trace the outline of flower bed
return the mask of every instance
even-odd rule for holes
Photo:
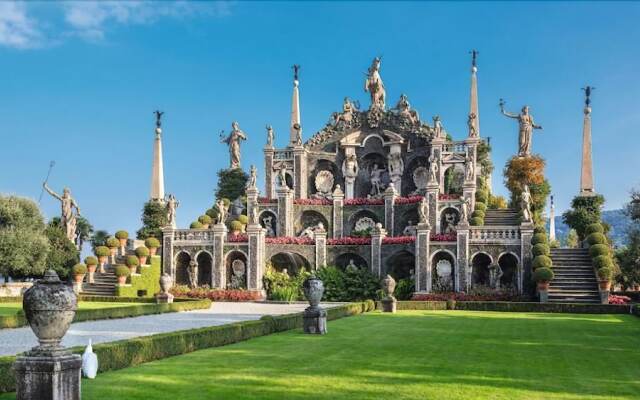
[[[470,294],[462,292],[433,293],[425,294],[415,294],[412,298],[413,301],[447,301],[451,300],[458,301],[523,301],[530,300],[525,296],[515,294],[511,292],[503,291],[505,292],[500,292],[477,294]]]
[[[360,198],[355,198],[351,199],[346,199],[344,202],[345,205],[384,205],[384,199],[380,199]]]
[[[439,242],[448,241],[456,241],[457,237],[456,233],[453,233],[449,234],[433,234],[430,236],[430,240],[433,241]]]
[[[258,198],[258,203],[260,204],[277,203],[277,199],[273,198],[261,197]]]
[[[233,234],[229,234],[227,237],[227,242],[237,243],[238,242],[248,242],[248,238],[247,234],[239,234],[235,235]]]
[[[632,299],[631,298],[627,296],[613,295],[610,294],[608,299],[609,303],[610,304],[621,305],[625,305],[630,303]]]
[[[311,245],[315,244],[315,240],[311,238],[307,237],[265,237],[265,243],[270,244],[290,244],[307,245]]]
[[[327,245],[371,245],[371,237],[344,237],[342,238],[335,238],[327,239]]]
[[[415,243],[415,237],[413,236],[398,236],[396,237],[387,237],[383,238],[382,243],[385,244],[408,244]]]
[[[325,199],[294,199],[293,203],[297,205],[331,205],[333,204],[331,200]]]
[[[462,196],[458,194],[439,194],[438,197],[439,200],[456,200],[460,198]]]
[[[397,197],[395,200],[395,204],[399,205],[406,204],[412,204],[417,203],[422,201],[423,197],[424,196],[414,195],[415,196],[401,197]]]
[[[253,291],[238,289],[229,289],[225,290],[211,289],[204,287],[191,289],[186,286],[177,286],[171,289],[171,292],[174,296],[183,298],[185,297],[199,299],[208,299],[212,301],[242,302],[245,301],[255,301],[262,300],[263,297],[260,291]]]

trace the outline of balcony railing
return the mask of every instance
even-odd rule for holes
[[[501,241],[514,242],[519,242],[521,237],[519,227],[511,226],[481,226],[477,227],[470,227],[469,238],[471,242]]]

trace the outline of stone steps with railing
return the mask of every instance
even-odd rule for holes
[[[497,225],[508,226],[515,226],[520,225],[520,220],[519,215],[517,210],[511,209],[488,209],[485,213],[484,224],[491,226]]]
[[[550,282],[548,294],[548,301],[560,303],[600,303],[600,296],[597,279],[587,249],[552,249],[550,256],[553,262],[554,279]]]

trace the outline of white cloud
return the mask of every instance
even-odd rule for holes
[[[27,14],[27,8],[25,3],[9,2],[0,2],[0,45],[10,47],[22,49],[38,47],[41,43],[42,38],[42,34],[37,27],[37,21]]]

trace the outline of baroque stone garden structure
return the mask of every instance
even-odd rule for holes
[[[163,272],[171,275],[177,283],[188,283],[190,278],[213,288],[244,287],[250,290],[263,291],[262,279],[267,263],[292,273],[302,267],[313,270],[327,265],[367,268],[381,278],[389,273],[397,279],[414,277],[416,293],[428,293],[436,290],[465,291],[476,285],[511,287],[521,292],[530,272],[533,224],[526,219],[521,223],[520,210],[486,210],[486,195],[491,179],[488,145],[480,133],[478,105],[476,52],[473,52],[469,114],[464,116],[469,127],[462,140],[453,140],[437,115],[427,120],[412,108],[406,95],[402,95],[395,105],[389,106],[380,70],[382,60],[374,58],[365,82],[365,90],[370,93],[371,103],[366,110],[348,98],[344,99],[341,111],[333,113],[328,124],[304,142],[300,117],[298,67],[295,68],[289,138],[286,147],[275,147],[273,129],[268,125],[264,157],[265,193],[258,192],[256,168],[252,167],[246,191],[247,205],[231,205],[231,211],[220,204],[221,217],[207,229],[180,229],[170,226],[163,229]],[[240,168],[240,142],[248,138],[235,122],[231,134],[222,141],[230,147],[231,168]],[[227,215],[241,212],[245,206],[248,222],[245,233],[233,234],[227,228]],[[155,152],[152,196],[164,197],[164,188],[159,189],[162,179],[155,171],[162,158]]]

